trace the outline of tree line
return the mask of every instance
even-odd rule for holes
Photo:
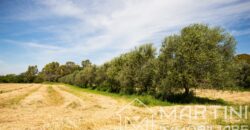
[[[202,24],[193,24],[183,28],[178,34],[167,36],[163,41],[159,51],[151,43],[142,45],[134,49],[115,58],[110,61],[98,66],[92,63],[88,60],[84,60],[81,65],[78,65],[73,62],[68,62],[65,64],[61,65],[57,62],[52,62],[48,64],[39,72],[38,71],[37,66],[29,66],[26,72],[22,73],[19,75],[9,74],[11,75],[0,76],[0,82],[23,82],[27,83],[48,81],[49,82],[60,82],[80,86],[80,87],[93,89],[115,93],[130,94],[140,94],[138,95],[148,94],[163,100],[167,99],[169,95],[181,93],[187,95],[191,93],[193,88],[216,88],[221,89],[229,87],[235,87],[250,88],[250,55],[247,54],[235,55],[235,51],[236,41],[232,35],[219,27],[212,27]]]

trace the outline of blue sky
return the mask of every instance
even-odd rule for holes
[[[40,70],[46,63],[53,61],[57,61],[61,63],[68,61],[74,61],[79,64],[83,59],[89,59],[96,64],[101,64],[124,52],[128,51],[141,44],[146,43],[152,43],[159,48],[164,37],[171,34],[176,33],[184,26],[194,23],[205,23],[214,26],[221,26],[234,35],[238,43],[237,48],[237,53],[250,53],[250,1],[244,0],[205,0],[201,1],[195,0],[105,0],[0,0],[0,74],[15,73],[17,74],[26,70],[28,65],[38,65]]]

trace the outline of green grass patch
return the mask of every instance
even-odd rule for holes
[[[112,93],[104,91],[94,90],[86,88],[82,88],[77,86],[67,84],[59,83],[48,83],[46,84],[55,85],[62,85],[66,86],[71,89],[76,91],[77,92],[72,91],[70,92],[76,94],[80,91],[89,93],[102,95],[111,97],[115,99],[120,99],[127,100],[128,102],[133,100],[136,98],[143,102],[145,105],[152,106],[167,106],[175,104],[191,104],[195,105],[195,104],[214,105],[229,105],[231,104],[227,102],[222,99],[212,99],[201,97],[199,97],[192,95],[187,96],[187,97],[181,94],[177,94],[169,97],[170,98],[166,101],[163,101],[154,97],[150,95],[128,95],[124,94]],[[138,104],[134,104],[137,106],[138,106]],[[80,96],[79,93],[78,96]]]
[[[78,96],[85,96],[81,94],[78,92],[83,92],[95,94],[111,97],[111,98],[119,100],[121,99],[129,102],[137,98],[138,99],[144,103],[145,105],[152,106],[167,106],[171,105],[171,103],[164,101],[159,100],[149,95],[141,96],[143,95],[128,95],[113,93],[103,91],[93,90],[85,88],[81,88],[77,86],[67,84],[55,83],[51,83],[49,84],[54,85],[58,84],[66,86],[67,87],[71,89],[69,90],[65,90],[72,93]],[[135,104],[133,105],[140,106],[139,104]]]

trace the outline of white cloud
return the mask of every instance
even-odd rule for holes
[[[55,0],[45,0],[41,1],[37,1],[44,5],[48,7],[52,12],[49,12],[54,14],[56,15],[63,16],[67,16],[75,18],[79,18],[81,19],[84,14],[84,9],[80,7],[78,7],[77,3],[72,2],[74,1],[66,0],[59,0],[61,1]]]
[[[58,50],[63,49],[57,46],[48,45],[31,42],[29,42],[25,45],[28,45],[30,47],[42,49],[51,50]]]
[[[44,49],[46,51],[59,51],[63,49],[62,47],[61,49],[61,47],[48,44],[44,44],[40,43],[32,42],[19,41],[6,39],[2,41],[5,41],[3,42],[15,44],[23,47],[29,47],[35,49]]]
[[[61,42],[60,47],[53,45],[29,42],[25,45],[35,48],[40,48],[42,51],[51,50],[51,53],[38,53],[42,56],[37,56],[40,57],[53,57],[51,59],[62,61],[66,58],[75,57],[75,55],[85,58],[92,57],[96,57],[92,61],[99,64],[110,59],[118,54],[133,48],[138,45],[143,44],[140,42],[150,42],[161,41],[165,36],[177,31],[182,27],[195,22],[201,22],[213,25],[220,25],[226,27],[238,21],[243,17],[250,17],[250,1],[224,0],[217,1],[217,0],[204,1],[190,0],[171,0],[119,0],[115,1],[111,0],[105,0],[101,1],[97,0],[91,1],[74,0],[76,1],[66,0],[44,0],[42,1],[36,1],[41,8],[45,9],[44,12],[38,11],[34,11],[33,15],[29,14],[29,18],[26,20],[37,20],[49,18],[49,20],[56,20],[59,18],[63,18],[66,20],[74,20],[68,23],[48,26],[39,28],[44,32],[48,32],[53,34],[51,37]],[[43,58],[44,62],[45,63],[49,61]]]
[[[249,35],[250,35],[250,29],[245,29],[241,30],[233,30],[231,31],[232,35],[236,36]]]

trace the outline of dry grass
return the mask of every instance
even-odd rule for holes
[[[39,87],[29,87],[31,88],[27,88],[26,91],[22,91],[16,92],[16,90],[14,94],[13,93],[10,95],[14,95],[16,93],[18,93],[18,95],[11,97],[13,96],[8,95],[4,95],[2,94],[0,98],[1,99],[0,102],[0,107],[10,107],[14,105],[18,105],[22,99],[23,101],[23,99],[28,96],[39,89]]]
[[[0,84],[0,94],[1,94],[13,91],[22,89],[28,87],[28,85],[20,84],[21,85],[15,84],[6,84],[8,85],[4,84]]]
[[[224,91],[220,90],[204,89],[200,89],[196,90],[197,97],[198,96],[203,97],[207,97],[211,99],[222,99],[226,101],[232,103],[230,104],[244,105],[242,104],[246,105],[249,105],[250,103],[250,92],[248,91],[243,92],[241,91]]]
[[[182,105],[160,106],[156,106],[147,108],[134,106],[133,103],[128,106],[129,100],[116,99],[111,97],[88,92],[80,91],[71,87],[67,87],[62,85],[49,85],[33,84],[31,87],[29,84],[25,85],[20,85],[25,88],[1,94],[0,95],[0,104],[2,104],[0,108],[0,129],[8,130],[9,129],[28,129],[71,130],[112,130],[120,128],[120,117],[115,114],[125,106],[126,106],[126,110],[122,111],[122,115],[130,116],[134,120],[123,122],[128,126],[127,129],[134,130],[133,123],[142,118],[133,118],[136,117],[146,117],[153,114],[154,116],[156,130],[164,126],[187,126],[204,125],[211,124],[209,125],[228,124],[245,124],[249,123],[249,119],[240,121],[238,120],[229,120],[225,121],[220,117],[217,119],[213,119],[212,107],[217,107],[220,105]],[[224,92],[212,90],[197,90],[199,96],[208,97],[214,99],[221,98],[224,100],[241,105],[249,103],[249,92]],[[192,119],[186,118],[182,119],[164,118],[161,117],[160,110],[168,112],[175,108],[180,111],[185,107],[208,107],[208,113],[205,119],[201,118],[201,115],[198,115],[198,119]],[[220,116],[223,116],[223,110],[219,111]],[[19,84],[12,84],[14,89]],[[16,106],[15,109],[7,105]],[[5,88],[2,83],[0,88]],[[188,110],[184,114],[188,115]],[[153,112],[148,111],[148,109],[152,110]],[[9,87],[9,83],[8,85],[5,87]],[[145,124],[141,125],[145,127]]]
[[[47,99],[51,105],[60,105],[64,103],[64,99],[61,94],[57,91],[55,91],[55,90],[52,86],[48,86],[47,89],[48,96],[46,97],[49,99]]]

